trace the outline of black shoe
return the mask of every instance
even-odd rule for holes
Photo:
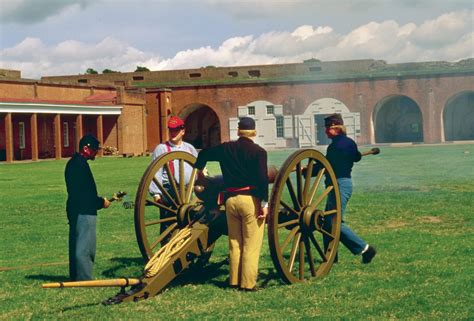
[[[363,264],[367,264],[370,263],[375,256],[376,254],[376,249],[373,247],[369,245],[368,249],[362,254],[362,262]]]
[[[236,290],[240,289],[239,285],[229,285],[230,288]]]
[[[259,289],[256,285],[255,287],[249,289],[247,288],[240,288],[241,291],[246,292],[255,292],[260,290],[260,287]]]

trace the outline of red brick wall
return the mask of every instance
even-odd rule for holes
[[[266,84],[215,86],[172,88],[172,109],[175,114],[182,114],[188,106],[195,104],[207,105],[215,111],[218,116],[221,126],[221,138],[223,142],[229,139],[228,117],[237,117],[237,108],[257,100],[266,100],[275,104],[284,105],[284,114],[302,114],[307,107],[314,101],[323,98],[333,98],[342,102],[353,112],[361,112],[361,144],[374,143],[373,130],[373,115],[376,105],[385,98],[396,95],[403,95],[411,98],[417,103],[423,116],[424,142],[429,143],[436,143],[442,141],[443,134],[441,128],[443,110],[448,99],[463,91],[474,91],[474,76],[451,76],[428,78],[410,78],[345,81],[335,82]],[[148,117],[156,111],[156,92],[149,92],[146,97]],[[149,130],[149,141],[151,139]]]

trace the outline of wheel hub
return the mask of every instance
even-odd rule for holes
[[[317,229],[321,229],[323,215],[323,211],[312,206],[307,206],[309,207],[304,208],[302,212],[301,219],[301,224],[302,228],[311,233],[315,230]]]

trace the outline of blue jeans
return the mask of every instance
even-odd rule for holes
[[[72,215],[69,221],[69,225],[70,229],[69,234],[69,262],[70,278],[72,281],[91,280],[93,279],[93,267],[96,251],[96,225],[97,215],[85,215],[79,214],[77,215]]]
[[[346,225],[345,220],[345,210],[348,202],[352,194],[352,182],[351,178],[339,178],[337,180],[339,187],[341,198],[341,212],[342,216],[340,241],[345,246],[355,255],[359,255],[364,249],[367,244],[364,240],[359,237],[350,227]],[[335,198],[334,193],[330,193],[327,201],[325,210],[327,211],[336,208],[336,202]],[[331,229],[332,224],[332,220],[330,219],[324,221],[323,228],[328,231]],[[327,245],[331,239],[328,237],[324,237],[324,243],[326,249]]]

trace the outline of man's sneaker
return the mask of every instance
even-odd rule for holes
[[[362,262],[363,264],[367,264],[370,263],[375,256],[376,254],[376,249],[372,246],[369,245],[368,249],[362,254]]]

